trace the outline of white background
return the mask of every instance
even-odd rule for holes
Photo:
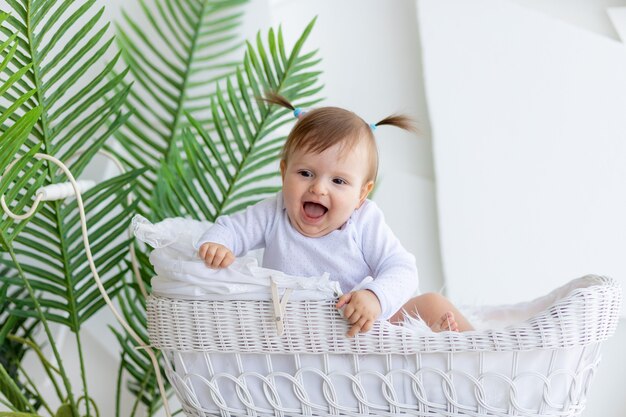
[[[593,273],[619,278],[626,276],[626,264],[622,256],[626,243],[626,192],[620,192],[626,179],[626,120],[623,113],[626,108],[626,51],[623,44],[520,6],[506,2],[486,0],[468,2],[423,0],[421,4],[421,28],[426,86],[434,138],[434,157],[436,169],[443,261],[450,297],[483,303],[511,302],[545,292],[578,274]],[[480,295],[473,291],[476,285],[483,287]]]
[[[317,15],[319,19],[308,43],[309,49],[320,48],[322,75],[324,103],[346,107],[373,122],[395,111],[407,112],[419,121],[421,131],[420,135],[411,135],[392,128],[377,129],[381,156],[380,180],[375,198],[385,212],[388,222],[409,250],[417,256],[422,291],[439,290],[447,285],[447,292],[454,297],[462,289],[470,300],[486,300],[498,295],[480,282],[481,277],[472,277],[470,289],[460,287],[463,261],[456,252],[441,251],[439,231],[457,224],[448,224],[438,213],[439,192],[445,192],[448,199],[463,191],[448,181],[445,190],[439,191],[435,177],[448,175],[447,168],[433,164],[433,148],[438,149],[438,130],[431,131],[426,92],[434,103],[442,97],[433,96],[424,81],[419,21],[421,10],[414,0],[375,1],[371,0],[317,1],[291,0],[252,0],[246,8],[247,13],[243,33],[249,39],[259,30],[282,24],[288,43],[292,43],[309,21]],[[626,6],[626,1],[590,0],[517,0],[521,18],[513,21],[523,25],[529,11],[542,17],[545,25],[567,25],[611,42],[615,49],[621,43],[606,13],[606,6]],[[590,393],[589,404],[583,416],[622,417],[626,412],[626,400],[622,393],[626,380],[623,350],[626,345],[626,332],[622,321],[616,335],[605,344],[603,360]],[[89,347],[89,372],[95,379],[90,385],[104,416],[113,416],[114,385],[118,354],[117,343],[105,327],[111,320],[104,311],[85,330],[84,341]],[[525,275],[524,286],[526,293],[517,295],[520,301],[542,294],[547,287],[591,271],[564,270],[555,282],[545,283],[544,276]],[[118,19],[121,1],[111,0],[105,3],[109,17]],[[557,248],[570,243],[571,235],[554,234],[552,244]],[[465,0],[466,6],[478,14],[485,3]],[[450,38],[460,40],[469,35],[450,26]],[[497,162],[498,154],[485,147],[482,157]],[[501,245],[511,244],[516,236],[503,235]],[[593,181],[595,175],[591,170],[582,181]],[[518,213],[511,213],[517,222],[524,221]],[[467,53],[468,67],[472,64],[472,53]],[[616,88],[623,88],[625,81],[617,80]],[[519,109],[511,108],[512,116],[518,116]],[[128,1],[131,12],[139,8]],[[492,198],[487,189],[481,198]],[[489,95],[490,85],[481,85]],[[65,354],[72,354],[69,342]],[[612,192],[624,194],[623,187]],[[458,7],[453,3],[447,3],[445,7]],[[558,171],[559,163],[557,159],[553,164]],[[509,273],[520,265],[511,265]],[[493,32],[493,39],[501,35]],[[612,109],[617,113],[626,109]],[[455,279],[446,275],[453,272]],[[438,104],[437,110],[446,108]],[[487,131],[490,126],[480,126]],[[506,107],[500,110],[506,114]]]

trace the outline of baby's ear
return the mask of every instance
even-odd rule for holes
[[[362,205],[369,194],[373,189],[374,185],[374,181],[369,181],[361,187],[361,192],[358,207],[356,208],[358,208]]]

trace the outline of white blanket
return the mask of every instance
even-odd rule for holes
[[[293,290],[290,300],[316,300],[334,298],[341,294],[339,283],[329,279],[329,275],[306,277],[298,277],[287,275],[280,271],[260,267],[256,258],[249,256],[236,259],[230,267],[222,269],[209,269],[198,256],[193,243],[206,228],[210,227],[211,223],[181,218],[172,218],[153,224],[138,214],[132,221],[134,233],[138,239],[154,248],[149,258],[157,274],[152,280],[152,289],[155,294],[174,298],[219,300],[223,299],[238,300],[270,299],[270,284],[272,280],[281,291],[288,288]]]

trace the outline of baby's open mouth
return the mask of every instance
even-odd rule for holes
[[[318,218],[324,215],[328,210],[326,207],[318,203],[312,202],[304,202],[303,207],[304,211],[307,216],[313,218]]]

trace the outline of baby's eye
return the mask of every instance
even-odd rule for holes
[[[312,177],[313,174],[310,171],[306,170],[301,170],[297,172],[299,173],[298,174],[303,177],[307,178]]]
[[[344,185],[348,183],[344,180],[345,179],[340,178],[335,178],[331,181],[336,184],[339,185]]]

